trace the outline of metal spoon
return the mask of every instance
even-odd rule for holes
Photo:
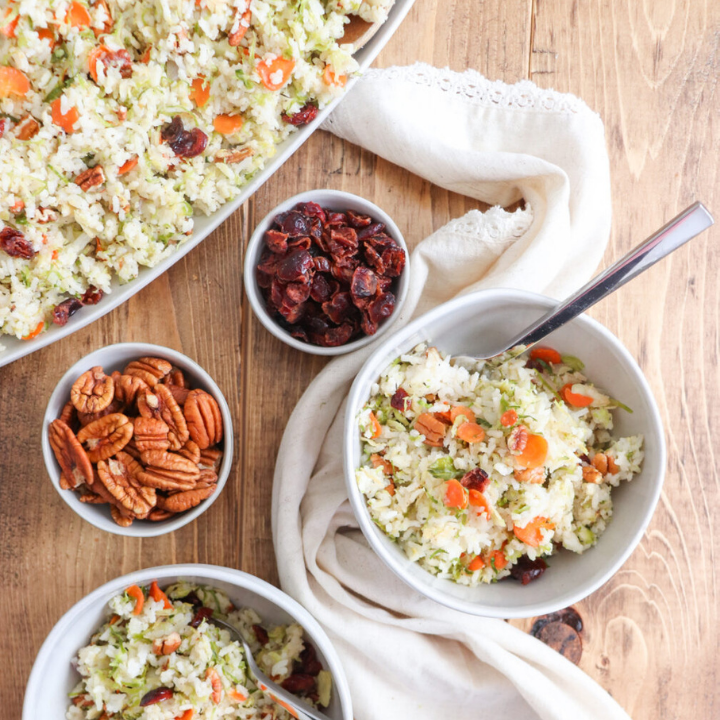
[[[304,701],[293,695],[271,680],[260,670],[254,659],[251,649],[237,629],[229,623],[214,617],[207,617],[207,621],[229,632],[234,639],[241,643],[245,651],[246,659],[249,667],[257,682],[258,687],[264,692],[275,702],[283,707],[299,720],[330,720],[330,718]]]
[[[601,300],[712,225],[715,219],[701,203],[696,202],[606,270],[594,278],[574,294],[549,311],[517,335],[503,343],[502,347],[486,354],[470,358],[463,356],[454,358],[457,363],[490,359],[514,348],[513,357],[520,354]]]

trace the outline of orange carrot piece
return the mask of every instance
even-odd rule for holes
[[[114,625],[120,620],[120,616],[118,615],[113,615],[110,620],[109,623],[110,625]]]
[[[16,18],[7,24],[0,27],[0,33],[11,40],[16,37],[16,29],[20,19],[19,14]],[[10,16],[13,12],[12,8],[15,3],[10,2],[5,12],[3,19],[4,20]]]
[[[386,486],[385,489],[391,496],[395,496],[395,486],[392,482]]]
[[[480,556],[476,556],[467,566],[468,569],[473,572],[477,571],[481,569],[485,566],[485,562],[483,560]]]
[[[575,407],[587,407],[594,401],[591,397],[581,394],[572,392],[572,383],[568,383],[562,387],[559,393],[566,403]]]
[[[270,62],[263,61],[257,64],[257,71],[261,78],[263,85],[268,89],[273,91],[278,90],[287,83],[295,67],[295,61],[280,57],[278,57]]]
[[[61,98],[58,98],[51,103],[52,113],[52,122],[62,128],[66,133],[70,134],[74,132],[74,127],[79,119],[79,113],[75,107],[71,107],[66,114],[62,114],[61,107]]]
[[[465,422],[458,427],[457,432],[457,436],[462,440],[470,444],[481,442],[485,437],[485,432],[481,425],[474,422]]]
[[[539,467],[543,465],[547,456],[548,450],[548,444],[546,439],[540,435],[530,434],[528,437],[527,443],[523,451],[515,457],[516,464],[527,469],[531,469]]]
[[[51,49],[54,49],[56,42],[54,34],[49,28],[41,28],[37,30],[38,35],[41,40],[47,40],[50,44]]]
[[[543,538],[542,529],[552,529],[556,526],[544,517],[537,517],[521,528],[516,525],[512,528],[516,537],[526,544],[535,548],[539,546]]]
[[[171,609],[172,605],[167,596],[159,587],[156,581],[152,581],[149,592],[150,596],[154,601],[158,602],[162,601],[164,604],[164,609]]]
[[[4,98],[13,95],[24,97],[30,89],[30,82],[25,74],[13,67],[5,66],[0,66],[0,98]]]
[[[500,419],[501,425],[505,427],[510,427],[514,425],[518,421],[518,417],[517,413],[514,409],[510,409],[503,413]]]
[[[52,261],[57,260],[59,254],[57,249],[54,249],[52,253]]]
[[[446,411],[437,411],[432,413],[435,418],[448,425],[452,424],[451,410]]]
[[[241,130],[244,124],[244,119],[242,115],[230,115],[224,114],[216,117],[213,122],[213,126],[218,133],[225,135],[235,134]]]
[[[130,159],[118,168],[118,175],[123,175],[128,173],[136,167],[138,163],[138,158],[139,157],[135,156]]]
[[[212,689],[211,698],[212,702],[217,705],[222,700],[223,688],[222,680],[214,667],[208,667],[206,673],[206,679],[210,681]]]
[[[136,601],[135,607],[133,611],[133,615],[139,615],[142,611],[144,604],[144,596],[142,591],[138,585],[133,585],[128,587],[125,592],[131,597],[135,599]]]
[[[482,509],[487,518],[490,518],[490,510],[489,505],[484,495],[479,491],[475,489],[469,489],[469,504],[474,507]],[[480,511],[478,514],[482,514]]]
[[[191,708],[187,710],[180,716],[176,716],[175,720],[191,720],[194,716],[194,709]]]
[[[445,485],[445,490],[444,503],[447,507],[463,509],[468,505],[468,498],[463,487],[459,481],[455,479],[450,479]]]
[[[382,433],[382,427],[378,419],[373,412],[370,412],[370,421],[372,425],[373,432],[371,438],[375,439],[380,437]]]
[[[507,560],[505,554],[501,550],[497,550],[492,553],[492,559],[495,569],[500,570],[504,569],[507,565]]]
[[[548,347],[539,347],[531,349],[530,358],[536,360],[541,360],[550,364],[558,364],[562,362],[562,359],[560,353],[553,349]]]
[[[140,58],[140,62],[143,64],[148,64],[150,60],[150,58],[152,46],[148,46],[143,53]]]
[[[450,413],[451,421],[454,422],[461,415],[466,417],[469,422],[475,422],[475,416],[471,409],[462,405],[458,405],[453,407]]]
[[[17,214],[23,211],[25,207],[24,200],[18,199],[11,207],[10,205],[10,210],[13,214]]]
[[[330,65],[326,65],[323,74],[323,81],[328,85],[332,85],[340,87],[344,87],[347,82],[347,76],[343,74],[336,74]]]
[[[88,69],[92,78],[96,83],[98,80],[97,63],[102,60],[112,52],[109,48],[103,45],[99,45],[91,50],[88,56]]]
[[[34,330],[27,335],[21,338],[24,340],[30,340],[38,336],[42,331],[44,327],[44,321],[40,321]]]
[[[65,20],[71,27],[80,28],[90,27],[91,22],[91,17],[86,7],[79,2],[72,2],[68,9]]]
[[[210,95],[210,84],[205,82],[205,77],[201,75],[192,81],[191,85],[190,96],[191,99],[199,109],[200,108],[204,107],[208,102]]]
[[[373,454],[370,458],[372,464],[374,468],[382,467],[384,474],[392,475],[394,471],[393,465],[388,461],[378,454]]]
[[[232,687],[228,692],[228,697],[233,700],[240,703],[247,701],[247,696]]]

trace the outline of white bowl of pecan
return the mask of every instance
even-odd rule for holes
[[[409,287],[409,263],[407,246],[400,230],[387,213],[371,202],[353,194],[332,190],[312,190],[292,197],[274,208],[257,226],[248,245],[244,268],[245,290],[255,314],[270,332],[291,347],[309,353],[328,356],[348,353],[367,345],[386,332],[398,316]]]
[[[70,368],[58,384],[49,401],[44,418],[42,444],[45,462],[51,481],[65,502],[78,514],[97,528],[121,535],[148,537],[169,533],[191,522],[212,504],[225,485],[232,464],[233,434],[229,407],[216,383],[199,365],[181,353],[159,346],[140,343],[123,343],[105,347],[87,355]]]

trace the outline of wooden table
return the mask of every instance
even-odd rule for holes
[[[276,583],[270,528],[270,500],[274,459],[288,414],[324,361],[288,349],[263,329],[250,312],[241,283],[244,244],[256,221],[288,195],[320,186],[348,190],[375,200],[394,216],[411,245],[476,204],[433,186],[370,154],[318,132],[253,199],[195,251],[125,305],[75,335],[0,370],[2,446],[0,458],[2,656],[6,659],[0,679],[3,718],[19,718],[24,687],[38,648],[58,617],[89,591],[122,573],[165,563],[203,562],[239,568]],[[669,449],[668,476],[656,514],[638,549],[612,581],[576,607],[584,619],[582,666],[637,719],[716,718],[720,713],[717,626],[720,607],[714,543],[719,530],[720,487],[714,441],[720,430],[719,334],[720,254],[714,245],[720,233],[714,229],[614,295],[591,313],[620,337],[646,372],[663,414]],[[718,153],[720,146],[720,92],[716,89],[720,62],[720,4],[712,0],[418,0],[409,17],[376,62],[381,66],[423,61],[461,71],[469,67],[508,83],[529,78],[540,85],[578,94],[605,119],[613,179],[614,221],[608,263],[697,198],[720,212]],[[212,373],[230,402],[236,429],[236,466],[224,494],[200,520],[169,536],[148,540],[126,539],[98,531],[72,513],[52,489],[41,458],[40,427],[46,400],[65,369],[86,353],[112,342],[151,341],[181,350]]]

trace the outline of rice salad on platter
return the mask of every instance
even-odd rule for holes
[[[31,340],[52,322],[62,324],[83,305],[94,303],[111,290],[111,280],[131,281],[142,267],[154,267],[193,232],[194,214],[208,215],[233,198],[276,152],[277,145],[343,92],[348,78],[358,71],[351,44],[341,42],[350,12],[375,22],[385,21],[392,0],[6,0],[0,4],[0,333]]]
[[[323,707],[329,705],[332,681],[330,673],[322,668],[311,645],[303,639],[303,629],[297,624],[264,629],[258,614],[252,609],[236,609],[222,591],[211,587],[180,582],[162,591],[154,581],[148,588],[132,586],[109,601],[112,615],[92,638],[89,644],[78,651],[76,665],[82,679],[72,691],[65,720],[199,720],[204,717],[250,720],[288,719],[292,716],[258,688],[248,670],[242,645],[232,639],[228,630],[219,628],[205,619],[210,612],[237,628],[252,650],[255,660],[263,672],[280,684],[288,684],[288,678],[301,678],[305,684],[296,681],[291,691],[314,706]]]
[[[395,360],[372,387],[370,397],[358,417],[363,455],[355,478],[373,521],[415,561],[431,573],[470,587],[512,576],[525,584],[539,577],[548,565],[542,560],[562,547],[580,554],[596,544],[612,516],[611,490],[640,472],[643,458],[643,436],[613,438],[613,410],[632,411],[594,386],[583,374],[584,365],[578,358],[563,355],[551,348],[536,348],[528,355],[513,357],[511,353],[485,362],[455,362],[435,348],[421,345]]]

